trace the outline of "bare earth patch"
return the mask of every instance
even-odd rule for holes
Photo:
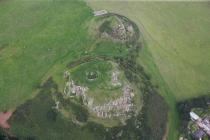
[[[10,110],[6,112],[0,112],[0,127],[7,129],[11,128],[10,127],[10,126],[7,121],[8,121],[11,116],[13,112],[13,110]]]

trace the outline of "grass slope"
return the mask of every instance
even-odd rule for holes
[[[91,11],[84,2],[52,1],[27,1],[23,2],[13,1],[3,1],[0,6],[0,16],[1,20],[0,33],[1,37],[0,44],[1,48],[0,57],[0,110],[6,109],[10,107],[18,106],[9,122],[11,125],[11,131],[22,139],[92,139],[138,139],[144,137],[143,139],[161,139],[165,129],[165,124],[167,117],[167,106],[162,97],[157,94],[156,89],[152,84],[149,77],[140,65],[136,63],[136,52],[141,45],[135,42],[135,37],[133,43],[134,48],[126,49],[125,45],[104,40],[102,41],[97,37],[93,39],[89,37],[87,26],[92,17]],[[145,100],[143,108],[145,115],[140,113],[136,116],[132,116],[127,122],[125,126],[107,128],[101,125],[89,121],[86,126],[75,125],[69,117],[73,117],[82,122],[87,120],[87,116],[78,105],[68,102],[58,95],[63,91],[63,77],[64,71],[70,67],[70,63],[88,56],[97,58],[98,55],[111,58],[117,62],[123,70],[126,78],[132,83],[137,84],[137,88],[143,92]],[[58,97],[64,107],[66,103],[67,109],[71,108],[70,113],[64,111],[61,114],[52,110],[52,106],[55,105],[54,100]],[[156,109],[161,111],[158,119],[159,123],[154,120],[157,118],[154,111]],[[58,85],[54,84],[48,81],[51,75]],[[152,110],[154,114],[151,118],[149,117]],[[41,85],[37,87],[42,81],[47,81]],[[25,100],[35,96],[33,99],[25,101]],[[37,88],[40,94],[36,95]]]
[[[176,100],[181,100],[208,93],[210,84],[209,79],[210,63],[209,61],[210,51],[209,45],[210,41],[209,37],[210,33],[210,22],[209,13],[210,15],[209,3],[205,2],[136,2],[132,1],[128,2],[109,2],[104,2],[88,1],[88,4],[94,9],[106,9],[109,11],[124,15],[136,22],[143,34],[146,48],[143,48],[140,54],[139,62],[143,64],[148,72],[152,75],[153,82],[157,84],[162,94],[165,98],[170,106],[168,140],[176,139],[178,133],[176,129],[179,121],[177,116],[176,107],[175,109]]]
[[[12,108],[21,104],[26,100],[33,97],[37,91],[37,87],[41,82],[46,80],[50,76],[55,77],[55,81],[59,84],[60,91],[63,91],[63,74],[69,62],[76,60],[87,55],[97,56],[98,55],[104,55],[110,57],[118,55],[121,56],[126,54],[129,52],[125,49],[125,45],[118,43],[113,43],[110,41],[99,42],[98,38],[91,38],[88,29],[88,24],[93,17],[91,9],[87,6],[85,2],[79,1],[21,1],[2,1],[0,4],[0,80],[0,110],[5,110],[9,108]]]
[[[110,11],[122,14],[130,18],[135,21],[143,32],[150,51],[154,59],[154,61],[157,65],[163,77],[175,95],[177,99],[181,99],[199,95],[200,94],[205,94],[209,89],[210,80],[209,82],[210,61],[209,63],[210,49],[209,45],[210,41],[209,39],[210,31],[210,20],[209,13],[210,15],[209,3],[205,2],[95,2],[93,1],[88,4],[95,9],[106,9]]]
[[[0,47],[5,47],[0,52],[0,110],[15,106],[22,103],[26,99],[32,97],[36,86],[42,78],[55,63],[61,64],[66,59],[70,60],[78,56],[82,53],[89,43],[86,32],[85,26],[83,26],[84,22],[91,16],[91,11],[84,2],[51,1],[11,1],[4,1],[0,3]]]

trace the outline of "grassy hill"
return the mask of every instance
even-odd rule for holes
[[[6,111],[11,108],[15,108],[13,115],[8,121],[10,125],[9,131],[20,140],[33,139],[41,140],[52,139],[80,139],[88,139],[92,140],[97,139],[104,139],[108,140],[113,139],[128,140],[145,139],[160,140],[165,132],[168,108],[164,100],[158,93],[156,86],[153,85],[150,78],[145,72],[142,66],[136,62],[137,55],[142,45],[139,41],[139,31],[135,23],[123,16],[110,14],[104,17],[94,17],[90,8],[83,1],[20,1],[1,1],[0,6],[0,45],[0,111]],[[119,93],[123,93],[123,98],[108,104],[115,104],[113,109],[109,113],[117,113],[116,117],[117,123],[115,126],[115,116],[110,116],[111,118],[96,116],[97,112],[89,110],[84,96],[81,96],[73,98],[64,93],[64,88],[67,78],[63,72],[69,71],[74,81],[79,84],[84,85],[89,87],[87,94],[96,99],[96,104],[100,103],[118,95]],[[113,87],[111,75],[113,71],[118,71],[118,68],[120,72],[119,79],[123,79],[122,83],[134,87],[131,89],[126,86],[126,88]],[[137,94],[132,101],[125,101],[129,92]],[[93,77],[95,71],[97,77],[91,82],[89,77]],[[155,109],[160,110],[160,115],[156,116]],[[80,94],[81,88],[77,87],[77,93]],[[125,116],[119,117],[127,109]],[[103,111],[104,106],[98,108]],[[105,25],[107,21],[111,23]],[[92,26],[95,30],[90,30]]]
[[[59,91],[63,90],[64,83],[61,79],[64,71],[69,63],[74,60],[79,59],[83,56],[90,55],[94,56],[99,55],[106,55],[110,57],[128,53],[126,49],[121,50],[126,46],[109,41],[99,42],[90,37],[87,24],[93,18],[90,7],[81,1],[76,2],[66,1],[3,1],[0,1],[0,98],[0,111],[18,106],[36,95],[38,85],[53,75],[53,78],[58,85]],[[164,96],[170,108],[169,117],[169,131],[168,140],[177,139],[177,126],[178,120],[175,107],[176,101],[208,93],[209,89],[209,78],[210,62],[208,61],[210,56],[209,40],[210,28],[210,20],[209,15],[210,13],[209,4],[205,2],[199,2],[195,3],[191,2],[132,2],[93,2],[88,2],[88,4],[95,9],[105,9],[125,16],[133,20],[139,27],[144,39],[144,46],[140,52],[139,63],[143,65],[152,78],[154,84],[158,86],[162,95]],[[149,109],[150,111],[158,107],[154,102]],[[135,125],[128,131],[130,135]],[[151,127],[156,122],[151,121]],[[158,108],[165,108],[164,104]],[[35,106],[35,115],[37,110]],[[147,115],[151,114],[149,110]],[[75,137],[80,136],[75,134]]]
[[[210,54],[210,49],[209,45],[210,41],[210,16],[209,18],[210,11],[208,2],[136,2],[132,1],[128,2],[123,1],[104,2],[88,1],[88,4],[94,9],[105,9],[111,12],[122,14],[136,22],[139,27],[144,39],[144,47],[140,53],[139,62],[143,64],[148,72],[152,75],[153,82],[157,84],[162,94],[165,98],[169,105],[171,110],[169,114],[169,130],[168,139],[177,139],[177,129],[178,119],[175,105],[177,100],[181,100],[185,99],[210,93],[209,92],[210,64],[209,60]]]

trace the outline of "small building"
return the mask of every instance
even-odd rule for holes
[[[193,137],[199,140],[203,139],[202,138],[205,134],[205,132],[201,129],[196,130],[193,134]]]
[[[192,112],[190,112],[190,116],[193,121],[196,121],[200,119],[200,118],[196,113]]]
[[[107,14],[109,13],[105,10],[98,10],[100,11],[95,11],[93,12],[94,16],[102,16]]]
[[[198,129],[193,133],[193,137],[197,139],[202,139],[202,138],[206,133],[209,137],[210,135],[210,119],[209,117],[201,118],[195,113],[194,112],[190,112],[190,116],[192,120],[196,124],[199,129]]]

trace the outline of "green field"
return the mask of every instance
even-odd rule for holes
[[[210,15],[210,5],[206,2],[157,2],[117,1],[103,1],[99,2],[93,1],[83,2],[85,1],[34,1],[0,0],[0,108],[0,112],[9,109],[19,107],[12,121],[14,124],[13,131],[20,135],[33,135],[32,131],[37,134],[41,134],[37,139],[49,138],[62,139],[61,131],[56,132],[56,127],[66,126],[60,129],[69,136],[73,133],[72,138],[77,139],[86,139],[100,139],[103,135],[107,138],[118,130],[125,130],[125,139],[131,139],[140,136],[146,136],[147,129],[140,132],[132,122],[140,116],[137,116],[128,121],[128,126],[115,128],[109,132],[105,132],[105,127],[90,124],[83,127],[77,126],[70,134],[65,130],[73,128],[75,124],[70,122],[66,123],[68,120],[59,114],[58,121],[49,130],[50,136],[48,137],[38,128],[46,128],[53,122],[46,122],[50,119],[44,117],[53,104],[51,96],[36,93],[49,92],[37,88],[51,76],[58,87],[58,92],[63,92],[65,83],[63,77],[65,71],[69,69],[73,74],[73,78],[80,84],[88,84],[93,90],[100,82],[104,87],[110,79],[106,78],[110,73],[105,72],[105,75],[100,75],[95,81],[89,82],[84,76],[88,71],[92,71],[97,69],[102,72],[107,71],[111,69],[111,65],[106,62],[94,61],[88,63],[94,63],[90,65],[82,65],[78,68],[70,69],[70,63],[74,61],[89,57],[97,58],[99,56],[104,56],[114,60],[115,56],[123,58],[121,69],[127,74],[126,78],[133,82],[139,88],[146,93],[152,91],[151,97],[146,100],[146,106],[143,110],[145,114],[148,118],[142,128],[148,128],[157,127],[151,133],[151,137],[162,134],[163,126],[159,132],[158,126],[164,125],[167,111],[167,108],[162,98],[152,92],[157,89],[168,104],[170,109],[168,119],[168,131],[167,139],[172,140],[176,140],[178,135],[178,127],[179,121],[176,109],[176,102],[182,100],[206,94],[210,92],[210,60]],[[131,50],[137,51],[130,46],[121,42],[115,42],[110,38],[102,37],[95,31],[102,22],[102,18],[93,18],[92,9],[104,9],[127,17],[133,21],[138,25],[140,31],[142,46],[140,50],[138,59]],[[18,121],[18,113],[23,110],[27,112],[27,107],[31,111],[26,118],[32,120],[27,120],[25,125]],[[155,117],[154,108],[159,108],[163,113],[163,118]],[[95,94],[95,92],[105,93],[103,89],[99,89],[91,94],[100,100],[106,97]],[[70,103],[73,107],[70,110],[80,116],[79,107]],[[118,22],[111,16],[110,26],[116,27]],[[135,57],[131,62],[135,66],[128,66],[129,58]],[[45,104],[41,105],[45,97],[49,100]],[[161,120],[159,124],[155,126],[156,118]],[[98,127],[97,131],[100,135],[95,134],[94,130],[96,126]],[[138,64],[133,62],[137,58]],[[131,51],[133,56],[128,56]],[[24,102],[29,99],[34,99],[27,102]],[[150,119],[150,113],[154,113]],[[141,67],[142,64],[146,72]],[[152,84],[149,82],[151,77]],[[54,135],[51,133],[58,132]],[[139,71],[134,71],[138,68]],[[40,114],[37,113],[41,110]]]
[[[94,18],[91,9],[87,6],[85,2],[79,1],[72,2],[64,1],[26,1],[22,2],[14,1],[4,1],[0,3],[0,17],[2,22],[0,24],[0,33],[1,37],[0,42],[1,49],[0,56],[0,112],[12,108],[16,108],[13,117],[8,121],[11,125],[11,132],[21,139],[33,139],[34,137],[38,139],[67,139],[70,137],[73,139],[89,139],[91,140],[103,137],[109,132],[104,132],[105,127],[100,124],[101,119],[98,119],[99,124],[93,124],[93,126],[89,126],[94,121],[95,117],[83,127],[77,124],[77,121],[86,122],[87,120],[86,108],[73,101],[61,99],[62,94],[65,84],[63,75],[65,71],[70,69],[70,62],[89,57],[97,58],[99,56],[107,57],[113,61],[115,57],[125,57],[132,48],[128,48],[125,44],[118,42],[114,42],[105,38],[103,40],[98,37],[94,37],[88,32],[89,25]],[[111,74],[112,66],[117,65],[103,61],[95,60],[89,65],[81,65],[79,68],[71,69],[73,79],[80,84],[87,84],[91,90],[97,87],[106,85]],[[112,91],[108,92],[101,88],[90,93],[97,99],[99,103],[105,100],[109,95],[118,97],[122,90],[117,88]],[[94,81],[90,82],[85,79],[86,71],[92,71],[99,70],[99,77]],[[56,97],[62,101],[62,109],[57,112],[51,109],[55,104]],[[103,120],[112,127],[116,121]],[[99,125],[103,131],[95,129]],[[137,103],[139,109],[142,103]],[[141,94],[135,97],[140,98]],[[134,99],[139,102],[141,99]],[[47,132],[42,131],[48,128]],[[127,136],[132,135],[128,133]],[[64,137],[62,134],[66,134]],[[94,129],[88,128],[93,127]]]
[[[209,37],[210,33],[210,20],[209,13],[210,15],[209,3],[205,2],[95,2],[93,1],[88,4],[95,9],[107,9],[108,11],[118,13],[126,16],[136,22],[143,34],[144,38],[149,50],[162,76],[178,100],[195,96],[206,94],[209,90],[210,80],[209,82],[210,61],[209,63],[210,50],[209,45],[210,41]]]
[[[24,102],[25,100],[34,96],[33,92],[36,90],[36,86],[40,83],[42,79],[51,68],[57,64],[61,64],[65,65],[65,60],[67,59],[71,60],[72,58],[79,57],[88,46],[89,41],[87,36],[87,32],[84,27],[85,22],[91,15],[91,9],[86,6],[84,2],[69,2],[37,1],[39,2],[31,1],[24,2],[14,1],[1,1],[0,6],[0,44],[1,48],[0,57],[0,96],[1,94],[0,103],[0,110],[14,107]]]
[[[74,68],[70,69],[70,76],[76,83],[80,85],[89,87],[91,89],[89,90],[95,89],[101,86],[102,88],[104,87],[105,89],[108,85],[108,82],[111,81],[111,74],[109,73],[112,68],[113,70],[112,64],[107,62],[101,61],[91,61],[93,62],[88,62],[80,65]],[[92,80],[89,80],[87,76],[88,72],[89,74],[91,72],[95,72],[96,74],[96,78]]]
[[[79,1],[70,2],[66,1],[26,1],[22,2],[14,1],[2,1],[0,15],[1,21],[0,35],[1,33],[0,72],[1,81],[0,86],[0,110],[4,111],[11,108],[16,108],[12,116],[8,121],[11,126],[9,130],[12,134],[22,140],[35,139],[39,140],[54,139],[60,139],[64,140],[70,138],[75,140],[88,139],[93,140],[104,139],[108,140],[112,139],[133,140],[141,138],[148,139],[161,139],[166,127],[168,107],[164,100],[158,93],[157,89],[150,81],[150,77],[145,73],[143,68],[140,64],[136,63],[137,55],[142,45],[139,40],[139,31],[137,25],[125,17],[117,15],[108,15],[109,18],[94,18],[92,11],[85,2]],[[65,97],[64,92],[65,80],[64,71],[69,71],[73,79],[76,83],[90,87],[90,95],[96,99],[99,104],[108,98],[119,97],[120,93],[125,92],[122,98],[113,101],[111,106],[115,106],[108,112],[103,112],[109,109],[103,106],[99,106],[103,110],[96,111],[89,109],[85,99],[81,95],[77,98]],[[120,73],[119,79],[126,85],[129,84],[132,88],[114,87],[109,85],[111,72],[117,69]],[[87,73],[96,71],[98,77],[92,81],[87,80]],[[98,25],[99,36],[95,36],[94,32],[90,32],[91,24]],[[130,27],[131,31],[116,29],[120,26],[116,24],[115,18],[122,22],[121,26],[127,29]],[[101,29],[103,23],[97,22],[103,19],[112,21]],[[116,113],[112,116],[103,118],[103,113]],[[157,118],[154,111],[157,109],[162,113]],[[102,118],[96,116],[96,112],[102,114]],[[136,94],[135,98],[127,99],[132,97],[132,93]],[[150,117],[150,113],[155,114]]]
[[[139,62],[143,64],[148,73],[152,75],[153,82],[158,85],[159,89],[171,108],[171,112],[169,114],[169,131],[168,140],[177,139],[177,128],[178,120],[176,110],[175,108],[176,100],[182,100],[193,97],[208,94],[210,89],[209,87],[210,81],[209,82],[210,74],[210,46],[209,48],[210,40],[210,16],[209,18],[210,11],[208,2],[132,2],[134,1],[126,2],[122,1],[104,2],[88,1],[88,4],[94,9],[105,9],[112,12],[124,15],[136,22],[143,36],[145,46],[140,53]]]
[[[43,81],[47,79],[50,75],[54,74],[56,80],[62,80],[57,77],[62,77],[65,68],[68,63],[84,55],[107,55],[112,56],[116,54],[122,55],[118,53],[122,45],[120,44],[116,45],[110,42],[103,42],[99,43],[92,39],[91,39],[87,29],[87,25],[89,21],[93,16],[90,8],[85,5],[87,4],[83,2],[53,1],[26,1],[22,2],[16,1],[1,1],[0,6],[0,74],[0,110],[5,110],[9,108],[13,108],[21,104],[28,99],[34,97],[36,91],[36,87]]]

